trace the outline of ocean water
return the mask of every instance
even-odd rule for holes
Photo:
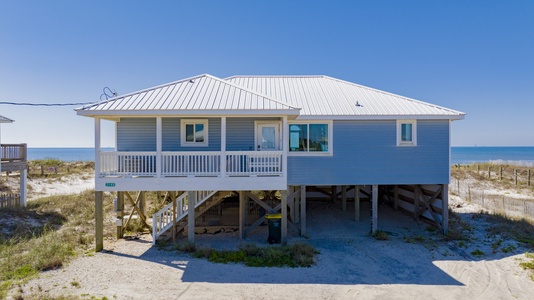
[[[534,147],[491,147],[480,146],[476,147],[451,147],[451,164],[464,164],[480,162],[492,162],[511,163],[528,166],[534,166]]]
[[[70,162],[75,161],[94,161],[95,156],[95,152],[94,148],[28,148],[28,160],[49,159],[57,159]],[[111,150],[114,148],[101,148],[104,150]]]
[[[451,164],[463,164],[479,162],[494,162],[498,161],[505,162],[514,162],[520,164],[534,166],[534,147],[452,147],[451,152]],[[31,160],[53,158],[65,161],[94,161],[94,148],[28,148],[28,159]],[[104,148],[102,149],[110,152],[113,148]]]

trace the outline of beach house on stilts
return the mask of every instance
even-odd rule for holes
[[[17,172],[20,174],[20,189],[18,194],[10,193],[0,193],[0,207],[11,207],[16,206],[25,207],[27,198],[27,148],[26,144],[5,144],[1,143],[1,127],[0,129],[0,175],[4,172],[8,173]],[[2,123],[13,123],[14,121],[6,117],[0,115],[0,128]]]
[[[360,219],[360,199],[370,199],[372,211],[372,231],[378,230],[378,201],[386,202],[413,215],[431,221],[443,232],[447,232],[447,196],[450,168],[450,147],[451,121],[464,118],[464,113],[326,76],[235,76],[223,79],[205,74],[150,88],[78,108],[77,115],[95,118],[95,134],[96,248],[102,250],[102,204],[104,192],[117,192],[118,230],[119,237],[125,198],[135,204],[142,200],[144,191],[158,191],[168,196],[168,205],[152,216],[140,216],[145,219],[152,217],[153,240],[182,232],[187,234],[189,241],[194,242],[195,228],[202,220],[201,216],[220,203],[231,193],[237,196],[236,220],[240,237],[244,238],[266,220],[264,213],[281,213],[281,239],[284,244],[288,238],[288,225],[298,229],[302,236],[306,233],[306,214],[308,199],[320,197],[341,201],[343,210],[347,210],[347,199],[354,202],[356,220]],[[113,151],[101,151],[101,120],[115,121],[116,147]],[[274,191],[278,191],[279,202],[266,201],[253,191]],[[263,211],[250,221],[251,203]]]

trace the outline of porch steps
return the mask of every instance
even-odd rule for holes
[[[230,191],[214,191],[205,198],[199,200],[195,206],[195,219],[201,216],[211,208],[216,205],[220,204],[224,199],[227,196],[233,192]],[[176,219],[175,229],[174,231],[177,235],[181,232],[187,227],[188,223],[188,211],[184,211],[179,218]],[[156,240],[160,240],[167,241],[173,239],[173,234],[172,225],[165,230],[159,234],[153,236],[154,243],[155,245]]]
[[[228,195],[232,192],[224,191],[219,191],[210,198],[195,208],[195,220],[201,216],[212,207],[221,203],[227,195]],[[176,230],[175,231],[177,235],[185,229],[188,225],[188,214],[175,225]],[[167,240],[172,238],[172,230],[166,233],[168,234]]]

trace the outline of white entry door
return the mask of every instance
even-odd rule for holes
[[[280,150],[280,123],[257,123],[256,130],[256,151],[275,151]]]

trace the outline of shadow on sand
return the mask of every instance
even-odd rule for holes
[[[440,233],[431,230],[426,223],[414,221],[411,217],[396,211],[385,205],[379,207],[379,228],[388,233],[390,239],[382,241],[369,236],[370,224],[369,203],[362,203],[360,221],[354,221],[354,210],[341,211],[340,203],[318,202],[308,204],[308,238],[298,237],[298,232],[290,230],[290,243],[297,242],[309,243],[321,253],[316,256],[316,264],[309,268],[262,268],[248,267],[241,264],[215,264],[203,259],[196,259],[184,253],[162,250],[151,246],[151,242],[143,239],[127,241],[127,243],[137,243],[135,248],[142,248],[141,253],[116,252],[108,252],[103,255],[114,255],[147,261],[183,270],[181,281],[186,282],[288,284],[331,284],[335,285],[356,284],[382,285],[387,284],[438,285],[461,286],[465,285],[437,266],[436,261],[470,261],[500,259],[506,256],[518,254],[518,251],[506,253],[495,253],[482,256],[472,256],[467,248],[458,247],[457,241],[450,242],[444,241]],[[266,241],[268,229],[263,225],[243,242],[239,241],[237,234],[196,235],[197,247],[203,248],[210,247],[216,249],[235,249],[244,243],[254,243],[260,246],[272,247]]]

